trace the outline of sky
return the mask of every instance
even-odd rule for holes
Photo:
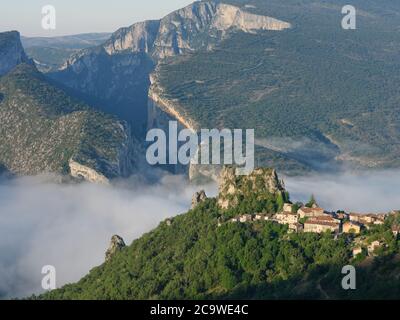
[[[181,8],[195,1],[193,0],[83,0],[0,0],[0,32],[12,30],[16,30],[25,36],[55,36],[95,32],[112,32],[121,27],[128,26],[136,22],[151,19],[158,19],[177,9]],[[56,30],[44,30],[42,27],[42,7],[47,5],[53,5],[56,11]]]

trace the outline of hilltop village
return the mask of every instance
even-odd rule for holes
[[[289,233],[296,232],[310,232],[319,233],[328,232],[332,233],[336,236],[340,234],[349,234],[354,235],[355,241],[355,245],[353,251],[353,256],[356,256],[364,251],[363,244],[369,256],[373,256],[376,249],[385,246],[383,242],[376,240],[369,243],[363,243],[361,238],[356,237],[361,234],[362,230],[368,230],[372,227],[378,225],[383,225],[386,219],[392,215],[398,215],[399,211],[393,211],[389,213],[371,214],[353,213],[349,213],[341,211],[337,212],[329,212],[315,204],[310,207],[303,206],[297,210],[297,205],[290,203],[285,203],[282,211],[274,214],[263,213],[247,214],[243,214],[230,219],[229,222],[234,223],[249,223],[257,221],[269,221],[287,225]],[[394,237],[397,238],[400,231],[400,225],[394,224],[391,228]]]
[[[332,233],[336,239],[341,234],[349,235],[348,239],[352,242],[353,256],[364,253],[369,256],[374,256],[376,251],[386,245],[384,241],[368,236],[368,231],[372,228],[389,224],[393,235],[397,240],[400,230],[400,211],[394,211],[387,213],[360,213],[339,211],[333,212],[325,210],[318,205],[313,196],[307,204],[299,203],[292,203],[289,199],[289,195],[284,186],[284,182],[278,178],[276,171],[272,169],[260,168],[255,170],[248,176],[236,177],[232,168],[225,167],[221,172],[219,184],[218,204],[224,213],[218,220],[218,226],[227,223],[254,223],[264,221],[268,221],[288,226],[288,233]],[[203,190],[194,195],[192,202],[192,209],[207,198]],[[261,208],[258,212],[255,208]]]

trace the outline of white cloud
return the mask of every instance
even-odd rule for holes
[[[312,193],[314,194],[319,204],[328,210],[335,211],[339,209],[364,213],[383,212],[400,209],[400,171],[390,170],[385,171],[371,171],[363,173],[350,173],[317,175],[306,177],[297,177],[285,178],[286,186],[290,193],[292,200],[307,201]]]

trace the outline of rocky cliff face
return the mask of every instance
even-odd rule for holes
[[[176,11],[159,20],[140,22],[126,28],[122,28],[115,32],[106,42],[99,46],[83,50],[69,60],[61,70],[49,76],[80,93],[89,101],[95,100],[103,111],[116,115],[130,124],[135,136],[144,136],[145,128],[160,127],[165,127],[168,119],[177,119],[184,127],[197,128],[197,124],[180,109],[176,102],[170,100],[162,94],[162,90],[157,79],[156,67],[164,58],[194,52],[198,50],[211,50],[218,43],[230,36],[231,32],[241,32],[252,33],[268,30],[282,30],[292,27],[289,23],[272,18],[247,12],[242,8],[210,1],[211,2],[196,2],[182,9]]]
[[[250,194],[255,195],[258,197],[262,197],[265,195],[271,195],[276,196],[280,195],[284,196],[285,190],[283,182],[279,180],[277,173],[274,169],[262,168],[255,169],[249,176],[237,176],[235,173],[235,168],[231,167],[224,167],[221,171],[219,179],[219,188],[218,205],[223,209],[228,209],[237,206],[240,202],[240,200]]]
[[[152,49],[157,36],[160,25],[160,20],[155,20],[153,21],[147,21],[136,23],[129,27],[120,29],[113,34],[110,39],[106,41],[103,45],[104,48],[109,55],[117,54],[117,53],[125,51],[134,52],[139,52],[150,53]]]
[[[175,11],[160,20],[153,20],[136,23],[129,27],[119,29],[101,46],[109,56],[120,53],[147,53],[157,60],[167,57],[190,52],[211,46],[223,40],[229,30],[254,33],[258,31],[269,30],[280,31],[291,27],[290,23],[266,16],[250,13],[236,6],[209,1],[211,2],[196,2],[184,8]],[[71,59],[63,68],[71,66],[82,57],[97,49],[93,48],[81,52]]]
[[[0,166],[12,173],[24,175],[34,175],[46,172],[57,173],[83,179],[92,182],[106,183],[112,178],[129,175],[133,170],[138,153],[137,144],[132,137],[129,126],[123,121],[119,121],[114,117],[95,111],[78,100],[72,98],[63,91],[48,82],[40,72],[31,64],[21,63],[0,78]],[[12,38],[9,44],[12,48],[7,48],[5,43],[2,43],[2,52],[11,52],[15,46],[15,42]],[[10,66],[16,63],[15,58],[10,62],[4,62],[4,58],[2,65]],[[0,35],[0,39],[10,38],[10,34],[6,32],[6,36]],[[26,56],[21,52],[20,57]]]
[[[258,15],[246,12],[239,8],[231,5],[211,2],[198,2],[172,13],[161,20],[157,38],[156,38],[152,55],[158,59],[170,56],[191,52],[204,48],[211,48],[226,37],[229,30],[234,29],[246,32],[255,32],[261,30],[281,30],[290,28],[290,24],[270,17]]]
[[[154,69],[154,63],[148,55],[144,52],[118,51],[121,46],[121,42],[125,44],[125,40],[121,39],[114,43],[109,42],[105,47],[98,47],[84,50],[70,60],[63,70],[49,74],[50,77],[78,93],[88,102],[97,106],[102,111],[116,115],[129,123],[135,132],[141,131],[139,127],[143,125],[147,117],[147,109],[142,107],[147,105],[147,100],[148,88],[150,84],[149,73]]]
[[[199,125],[189,117],[179,105],[178,101],[169,99],[163,93],[163,88],[159,86],[159,82],[157,78],[157,70],[150,76],[151,84],[149,89],[148,98],[148,103],[147,107],[148,119],[147,124],[148,128],[159,127],[166,123],[166,120],[176,120],[185,128],[196,130],[200,129]]]
[[[34,64],[26,55],[21,43],[20,38],[19,32],[15,31],[0,33],[0,76],[4,75],[10,71],[19,64],[23,63]]]
[[[200,203],[204,202],[207,198],[206,194],[204,190],[200,190],[202,191],[197,192],[193,195],[192,200],[191,209],[193,209],[197,207]]]
[[[123,238],[117,235],[113,235],[115,236],[112,236],[109,247],[106,252],[105,255],[105,261],[109,261],[113,256],[115,253],[121,250],[126,246],[124,241]]]
[[[91,98],[95,98],[101,100],[102,110],[115,114],[137,127],[145,124],[147,119],[147,107],[148,91],[150,84],[149,76],[159,61],[164,58],[196,51],[202,49],[210,49],[228,36],[230,30],[246,32],[256,32],[262,30],[282,30],[290,27],[289,23],[272,18],[249,13],[235,6],[208,2],[197,2],[172,13],[160,20],[140,22],[126,28],[122,28],[115,32],[108,41],[97,47],[83,50],[69,60],[60,71],[50,74],[51,77],[69,87]],[[175,109],[170,108],[170,113]]]

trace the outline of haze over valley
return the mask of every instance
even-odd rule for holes
[[[0,299],[31,297],[35,299],[263,299],[298,298],[321,299],[364,299],[380,297],[398,298],[400,243],[400,161],[400,2],[393,0],[351,0],[357,12],[357,29],[345,30],[342,26],[344,0],[205,0],[192,2],[157,18],[154,9],[143,22],[133,12],[131,25],[122,22],[117,30],[94,30],[62,36],[27,36],[17,30],[0,30]],[[146,154],[151,141],[146,139],[151,129],[167,131],[171,121],[177,121],[179,131],[186,129],[200,136],[201,129],[254,130],[254,169],[247,175],[233,175],[232,163],[206,164],[185,163],[151,164]],[[343,292],[339,286],[340,266],[352,263],[363,270],[359,279],[370,279],[374,285],[363,284],[358,292]],[[57,269],[57,290],[43,290],[41,267],[51,265]],[[174,132],[166,134],[165,153],[172,159]],[[224,139],[217,150],[222,154],[231,145]]]

